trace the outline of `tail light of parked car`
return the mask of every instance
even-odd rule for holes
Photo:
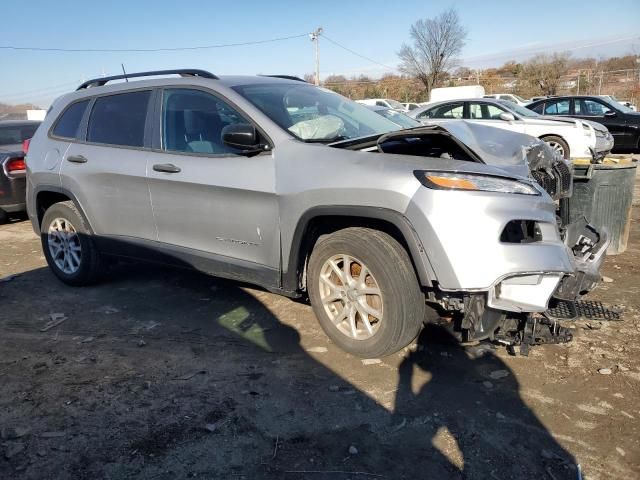
[[[29,148],[31,139],[27,139],[23,141],[22,146],[22,150],[25,155],[28,153]]]
[[[5,169],[7,173],[24,173],[26,170],[26,163],[24,158],[9,158],[5,163]]]

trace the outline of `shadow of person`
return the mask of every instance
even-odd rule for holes
[[[399,368],[399,380],[393,419],[395,430],[407,425],[431,445],[425,448],[430,466],[425,470],[447,472],[447,478],[481,479],[490,478],[572,478],[576,478],[575,461],[572,455],[561,447],[546,428],[520,397],[518,381],[503,361],[494,354],[492,349],[465,348],[459,345],[444,327],[428,324],[420,335],[417,349],[405,358]]]

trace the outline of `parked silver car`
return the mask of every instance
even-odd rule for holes
[[[216,76],[198,69],[130,74],[127,79],[178,72],[183,78],[159,78],[112,84],[123,76],[94,79],[55,101],[28,152],[28,212],[51,269],[58,278],[71,285],[89,284],[100,276],[104,256],[136,257],[194,268],[223,277],[247,281],[290,297],[308,296],[321,326],[337,346],[362,357],[378,357],[397,351],[415,338],[425,320],[426,304],[455,312],[455,330],[466,338],[486,338],[526,321],[529,312],[544,312],[553,294],[572,299],[591,290],[599,278],[598,269],[607,242],[606,237],[584,225],[572,244],[566,244],[558,224],[554,199],[570,194],[570,174],[559,169],[553,152],[543,143],[512,145],[484,144],[493,166],[448,130],[436,125],[405,129],[358,104],[332,92],[289,77]],[[531,177],[537,164],[546,177],[548,192]]]

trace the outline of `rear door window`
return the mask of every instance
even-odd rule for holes
[[[137,91],[100,97],[96,99],[89,121],[87,138],[88,142],[123,146],[144,147],[144,135],[147,112],[151,91]]]
[[[492,104],[478,103],[469,103],[469,115],[471,119],[496,120],[500,120],[500,114],[505,113],[505,110],[497,106]]]
[[[459,119],[463,117],[463,103],[455,103],[453,104],[448,104],[436,107],[423,113],[420,118],[426,117],[427,118],[452,118]]]
[[[56,136],[64,138],[79,139],[79,128],[86,109],[89,103],[88,99],[74,103],[64,111],[57,121],[52,133]]]
[[[569,111],[570,99],[563,99],[565,100],[547,101],[545,105],[544,112],[545,115],[568,115]]]

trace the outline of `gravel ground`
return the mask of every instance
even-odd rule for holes
[[[362,361],[340,351],[323,335],[308,305],[244,286],[194,273],[137,264],[118,264],[100,285],[77,289],[61,285],[46,268],[38,239],[22,218],[0,227],[0,329],[0,478],[54,479],[168,479],[199,478],[358,479],[362,478],[575,479],[579,463],[587,480],[640,478],[640,214],[634,208],[628,252],[608,258],[603,273],[613,281],[601,285],[589,298],[624,307],[622,322],[568,321],[576,336],[572,344],[535,347],[528,358],[509,356],[503,348],[484,345],[463,348],[451,343],[438,328],[426,328],[413,346],[387,358]]]

